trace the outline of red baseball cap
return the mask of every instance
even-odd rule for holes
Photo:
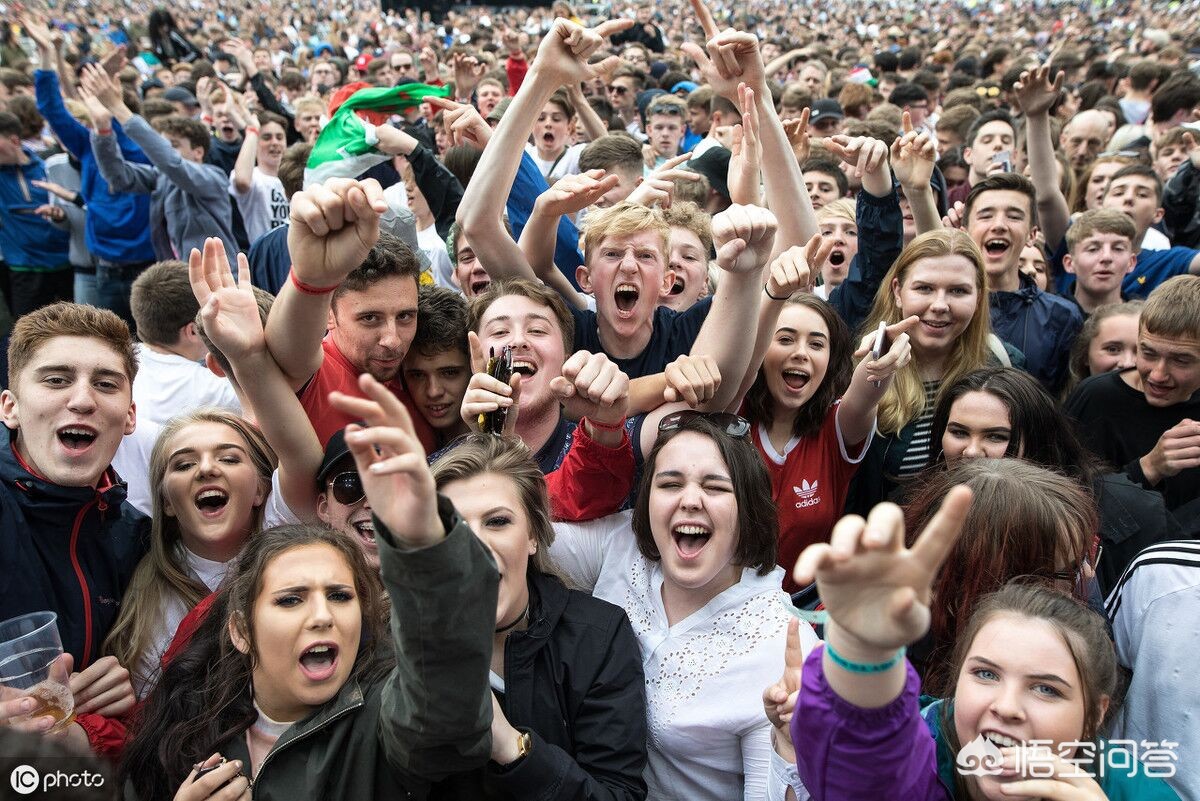
[[[361,53],[356,59],[354,63],[354,68],[360,72],[366,72],[368,65],[374,58],[368,53]]]

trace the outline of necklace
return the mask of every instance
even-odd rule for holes
[[[529,614],[529,606],[528,603],[525,609],[511,624],[494,629],[495,633],[504,633],[514,628],[523,621],[527,619]]]

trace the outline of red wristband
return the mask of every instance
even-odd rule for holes
[[[102,129],[97,128],[96,131],[97,135],[103,136],[107,136],[112,134],[112,128]]]
[[[259,133],[259,129],[254,126],[248,126],[243,130],[247,134],[252,134],[257,136]]]
[[[293,270],[289,270],[290,281],[298,290],[304,294],[316,296],[328,294],[336,290],[338,285],[327,287],[319,287],[307,284],[301,281],[296,275]]]
[[[583,418],[594,428],[605,431],[619,431],[625,429],[626,418],[622,418],[622,420],[616,423],[602,423],[589,417]]]

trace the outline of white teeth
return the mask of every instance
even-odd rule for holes
[[[683,525],[675,528],[674,531],[679,534],[683,535],[700,536],[704,536],[710,534],[709,530],[701,526],[695,525]]]
[[[320,645],[311,648],[306,651],[306,653],[313,654],[322,654],[331,651],[331,647]]]
[[[615,290],[617,292],[638,292],[638,288],[633,285],[628,283],[622,283],[617,286]]]
[[[986,739],[1001,747],[1014,747],[1020,745],[1021,742],[1005,735],[992,732],[990,732],[984,735]]]
[[[534,365],[531,362],[523,360],[513,360],[512,366],[514,370],[519,369],[527,369],[531,370],[535,369]]]
[[[197,500],[204,500],[213,497],[224,498],[226,497],[226,493],[220,490],[212,489],[211,490],[207,490],[201,493],[197,496]]]
[[[88,429],[69,427],[62,430],[62,434],[81,436],[90,436],[94,433]]]

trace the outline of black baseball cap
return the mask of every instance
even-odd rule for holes
[[[725,200],[730,200],[727,179],[731,154],[730,150],[722,146],[714,146],[704,151],[701,155],[688,161],[685,167],[704,176],[708,180],[710,187],[717,191]]]

